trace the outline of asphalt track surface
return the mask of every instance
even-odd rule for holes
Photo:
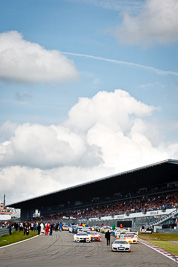
[[[131,245],[131,252],[111,252],[111,246],[107,246],[104,234],[101,234],[102,238],[102,242],[82,243],[75,243],[73,240],[73,234],[66,232],[53,232],[52,236],[41,235],[33,239],[7,247],[0,248],[0,267],[36,267],[41,266],[46,267],[54,267],[65,266],[76,267],[105,266],[110,267],[114,266],[139,267],[163,267],[178,266],[178,264],[153,250],[140,243]],[[115,239],[111,236],[111,242]]]

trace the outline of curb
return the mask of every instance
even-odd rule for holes
[[[170,252],[167,251],[159,247],[148,242],[144,240],[139,240],[139,242],[154,250],[163,255],[167,257],[177,263],[178,263],[178,256],[175,255],[170,253]]]

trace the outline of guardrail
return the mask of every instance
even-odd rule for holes
[[[9,229],[7,228],[4,228],[0,229],[0,236],[9,235]]]

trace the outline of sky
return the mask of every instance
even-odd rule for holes
[[[7,205],[83,183],[99,179],[168,159],[178,159],[178,20],[178,0],[172,0],[25,0],[0,0],[0,160],[0,203],[5,193]]]

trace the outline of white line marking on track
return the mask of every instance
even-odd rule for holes
[[[21,243],[25,242],[26,241],[30,240],[34,238],[39,237],[39,235],[37,235],[35,236],[30,238],[17,242],[7,245],[3,246],[0,247],[0,249],[3,248],[7,247]]]

